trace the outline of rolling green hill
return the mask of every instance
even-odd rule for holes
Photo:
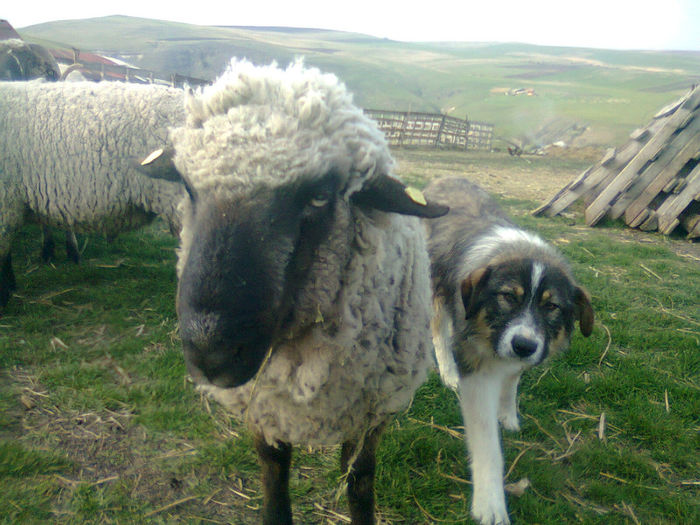
[[[298,56],[304,56],[307,62],[337,74],[348,84],[360,106],[385,109],[442,112],[457,117],[496,123],[496,135],[510,139],[517,137],[534,142],[556,140],[556,133],[541,133],[544,126],[551,130],[564,129],[575,125],[588,130],[576,140],[575,145],[614,145],[622,143],[632,130],[644,124],[661,107],[677,98],[700,79],[700,52],[615,51],[594,49],[545,47],[512,43],[404,43],[357,34],[315,29],[208,27],[120,16],[95,19],[53,22],[24,28],[19,31],[25,39],[52,45],[62,44],[121,58],[141,67],[212,79],[222,72],[231,56],[243,56],[261,64],[276,60],[283,64]],[[534,90],[534,95],[507,96],[508,91],[522,88]]]

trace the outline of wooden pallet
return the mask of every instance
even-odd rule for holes
[[[584,200],[586,225],[593,226],[606,217],[613,219],[623,218],[629,226],[649,231],[657,230],[667,235],[681,225],[692,239],[700,236],[700,85],[691,90],[683,97],[659,111],[646,127],[634,131],[626,144],[619,149],[610,149],[597,164],[589,168],[555,195],[552,199],[535,210],[533,214],[553,216],[560,213],[580,199]]]

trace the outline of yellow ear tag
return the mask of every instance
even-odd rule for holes
[[[164,150],[161,148],[154,151],[145,158],[141,163],[142,167],[150,164],[160,157],[163,153]]]
[[[412,201],[420,205],[425,206],[427,205],[427,201],[421,191],[416,188],[408,186],[410,187],[406,187],[405,192]]]

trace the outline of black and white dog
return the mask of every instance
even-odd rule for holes
[[[502,458],[498,421],[508,430],[518,430],[517,387],[523,370],[540,363],[549,355],[568,348],[576,319],[584,336],[592,334],[594,315],[588,293],[574,281],[568,264],[560,253],[539,237],[515,226],[484,190],[464,179],[446,178],[434,182],[424,191],[427,198],[449,205],[451,211],[444,217],[427,222],[435,310],[432,327],[438,365],[443,382],[458,391],[465,428],[466,442],[470,456],[473,487],[471,514],[481,524],[510,524],[505,502]]]

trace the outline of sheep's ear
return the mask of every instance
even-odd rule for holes
[[[146,157],[138,162],[138,170],[148,176],[154,178],[163,179],[174,182],[182,182],[183,180],[179,172],[175,167],[173,162],[174,150],[170,147],[154,150]]]
[[[381,175],[366,183],[362,190],[352,195],[352,201],[357,205],[370,207],[378,210],[427,218],[436,218],[444,215],[449,211],[449,207],[427,201],[419,190],[405,186],[401,181],[387,175]]]

